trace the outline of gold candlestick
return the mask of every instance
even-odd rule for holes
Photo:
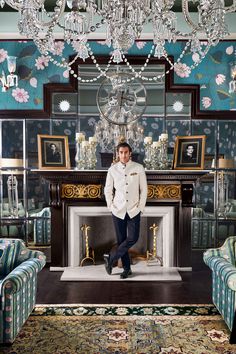
[[[95,266],[95,262],[94,251],[92,248],[90,251],[89,247],[89,243],[88,230],[92,229],[91,228],[89,225],[85,224],[83,224],[80,229],[82,230],[83,235],[85,238],[85,257],[81,260],[80,265],[81,266],[83,266],[84,261],[88,260],[92,261]]]
[[[153,248],[152,252],[149,252],[149,250],[147,250],[147,263],[151,261],[155,261],[159,262],[162,267],[163,265],[163,261],[161,256],[160,258],[157,254],[157,232],[159,228],[154,222],[149,228],[151,231],[152,229],[153,243]]]

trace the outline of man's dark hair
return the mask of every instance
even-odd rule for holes
[[[131,147],[128,143],[124,142],[118,144],[116,149],[119,154],[119,149],[122,148],[126,148],[127,147],[128,148],[130,153],[132,152],[132,148]]]

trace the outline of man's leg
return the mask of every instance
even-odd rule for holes
[[[139,237],[140,223],[140,213],[131,219],[127,213],[125,218],[126,222],[122,224],[119,220],[116,226],[115,222],[118,220],[114,220],[114,218],[119,219],[115,217],[113,218],[116,230],[117,235],[118,245],[119,245],[114,256],[112,257],[113,261],[118,259],[121,258],[122,260],[124,270],[130,271],[130,258],[128,252],[129,248],[131,248],[137,241]],[[128,237],[127,234],[127,226],[128,228]]]
[[[123,255],[123,252],[121,256],[121,254],[122,250],[119,249],[120,245],[122,245],[125,241],[127,237],[127,225],[128,215],[127,213],[124,219],[121,219],[113,215],[112,214],[113,219],[113,223],[115,228],[116,235],[118,246],[115,251],[111,253],[111,262],[117,261],[120,257],[122,260],[122,262],[124,268],[124,264],[129,264],[129,257],[128,253]]]

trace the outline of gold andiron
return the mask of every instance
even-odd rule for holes
[[[155,261],[159,262],[162,267],[163,265],[163,261],[161,256],[160,258],[157,254],[157,235],[156,235],[158,228],[158,224],[157,226],[154,222],[149,228],[151,231],[152,229],[153,239],[153,248],[152,253],[147,250],[147,263]]]
[[[88,234],[88,230],[90,230],[90,226],[86,224],[83,224],[80,229],[82,230],[83,235],[85,238],[85,252],[86,250],[85,257],[81,260],[80,265],[81,266],[83,266],[84,261],[88,260],[92,261],[95,266],[95,263],[94,250],[89,248],[89,241]]]

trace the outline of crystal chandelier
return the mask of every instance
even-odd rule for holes
[[[70,68],[77,58],[85,60],[90,56],[98,71],[97,77],[83,81],[87,82],[93,82],[106,74],[112,61],[116,63],[124,62],[132,72],[135,72],[125,56],[135,41],[142,37],[144,25],[148,24],[152,26],[151,34],[153,38],[153,45],[142,68],[136,73],[136,77],[151,81],[161,79],[158,75],[151,78],[145,77],[145,70],[152,55],[159,58],[163,57],[168,59],[165,47],[165,42],[174,43],[178,37],[187,41],[185,46],[175,63],[170,63],[171,71],[179,64],[181,65],[185,54],[195,54],[195,60],[190,66],[191,71],[199,64],[206,55],[211,46],[214,46],[228,35],[228,31],[225,19],[225,15],[236,11],[236,0],[232,0],[231,5],[225,6],[225,0],[182,0],[182,14],[188,28],[188,32],[183,32],[178,29],[178,23],[176,14],[173,10],[175,0],[66,0],[56,0],[54,12],[46,12],[43,0],[0,0],[0,4],[3,8],[5,3],[18,11],[20,15],[18,26],[20,34],[33,40],[42,54],[48,57],[51,62],[58,66],[67,68],[73,76],[82,81],[84,80]],[[102,26],[106,32],[106,44],[113,47],[111,57],[105,69],[100,67],[89,45],[88,40],[90,34]],[[64,31],[64,42],[68,44],[74,49],[75,57],[71,62],[67,62],[62,53],[58,53],[55,38],[58,27]],[[190,2],[198,14],[197,20],[193,18],[189,8]],[[66,6],[71,11],[65,12]]]
[[[114,146],[118,145],[120,141],[125,141],[131,145],[134,151],[139,151],[139,147],[143,139],[143,135],[144,131],[143,127],[135,122],[127,125],[117,125],[109,123],[105,118],[101,117],[97,124],[95,126],[95,131],[94,135],[101,148],[101,152],[114,152]]]

